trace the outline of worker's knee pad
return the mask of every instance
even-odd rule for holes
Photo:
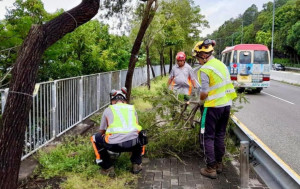
[[[95,162],[97,165],[102,166],[100,165],[104,162],[103,161],[102,159],[96,159]]]
[[[111,159],[117,159],[121,154],[121,152],[115,152],[107,150],[108,153]]]

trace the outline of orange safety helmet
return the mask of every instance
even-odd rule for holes
[[[185,60],[186,58],[186,56],[184,52],[178,52],[176,56],[176,60]]]

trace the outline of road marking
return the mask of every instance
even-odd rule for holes
[[[257,145],[258,143],[262,149],[268,152],[268,153],[273,160],[278,163],[279,161],[282,166],[282,168],[287,171],[290,176],[291,174],[293,178],[297,178],[296,182],[298,182],[299,184],[300,179],[300,175],[299,175],[288,165],[276,154],[265,144],[251,131],[234,115],[232,115],[231,118],[235,120],[239,125],[244,132],[246,131],[247,132],[246,135],[250,135],[252,140],[256,141]]]
[[[283,101],[291,104],[293,105],[295,104],[291,102],[283,99],[270,94],[265,92],[260,92],[262,93],[273,97]]]

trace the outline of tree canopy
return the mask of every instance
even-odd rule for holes
[[[241,43],[258,43],[266,45],[271,49],[272,27],[272,19],[273,3],[269,2],[263,5],[263,10],[259,12],[257,10],[257,6],[253,5],[247,9],[244,13],[236,18],[233,18],[227,21],[210,35],[206,36],[217,40],[218,44],[216,49],[216,53],[218,56],[225,47]],[[299,35],[300,9],[300,0],[275,0],[275,15],[274,48],[274,57],[281,58],[288,58],[291,63],[300,63]]]

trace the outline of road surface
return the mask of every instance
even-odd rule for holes
[[[236,117],[243,123],[275,153],[300,176],[300,87],[287,84],[271,80],[271,87],[265,89],[259,94],[245,94],[250,103],[242,105],[245,106],[237,113],[235,113]]]

